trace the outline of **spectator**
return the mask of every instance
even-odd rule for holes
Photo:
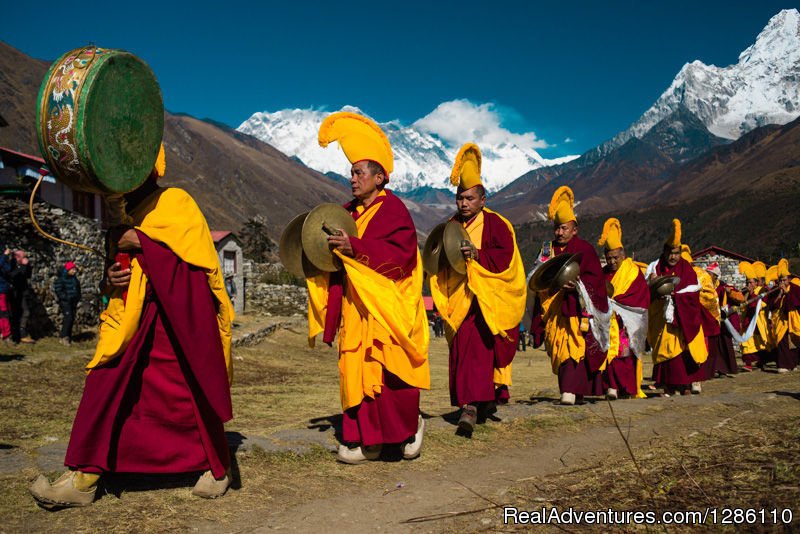
[[[12,257],[10,248],[4,248],[4,252],[0,258],[0,337],[2,341],[7,342],[11,340],[10,306],[11,292],[10,274],[12,266]]]
[[[527,334],[525,329],[524,324],[520,323],[520,333],[517,350],[520,351],[526,351],[527,339]]]
[[[68,260],[60,271],[55,283],[54,288],[62,314],[61,343],[65,345],[71,345],[72,330],[75,316],[76,309],[81,297],[81,291],[80,284],[77,274],[77,268],[74,262]]]
[[[234,278],[234,274],[228,274],[225,279],[225,288],[228,295],[232,303],[235,307],[235,300],[237,292]]]
[[[14,342],[35,343],[29,332],[29,323],[31,307],[32,293],[29,283],[32,271],[32,267],[24,250],[15,250],[9,278],[12,287],[11,324],[11,334]]]

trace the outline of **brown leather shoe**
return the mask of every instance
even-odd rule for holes
[[[208,499],[212,499],[220,497],[224,495],[231,484],[231,476],[228,471],[222,479],[215,479],[211,471],[207,470],[202,474],[193,488],[192,493],[195,496]]]
[[[50,509],[69,507],[87,506],[94,502],[99,475],[70,470],[61,475],[56,481],[51,484],[46,477],[40,474],[29,489],[30,492],[40,506]],[[76,482],[76,478],[81,479]]]
[[[469,433],[473,432],[474,428],[477,423],[477,408],[473,405],[466,405],[462,408],[462,412],[458,423],[458,427],[461,431]]]

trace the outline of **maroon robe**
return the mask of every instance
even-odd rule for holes
[[[687,345],[696,337],[701,328],[703,307],[700,302],[699,291],[679,294],[678,292],[688,286],[698,285],[698,279],[690,263],[681,257],[675,267],[670,267],[662,260],[658,261],[655,272],[659,276],[679,276],[680,280],[675,289],[672,297],[675,309],[673,325],[680,327]],[[687,347],[683,353],[667,361],[653,365],[653,379],[656,383],[670,389],[675,386],[686,386],[706,379],[703,368],[694,361]]]
[[[755,365],[761,368],[770,360],[770,355],[768,351],[763,350],[759,350],[753,353],[742,354],[742,359],[746,366],[751,366]],[[758,300],[754,300],[748,304],[742,322],[742,333],[749,328],[751,321],[758,320],[755,312],[758,304]],[[747,292],[745,294],[748,300],[767,290],[761,286],[757,286],[752,293]],[[760,335],[757,326],[752,336]],[[764,300],[761,305],[763,307],[768,305],[768,301]]]
[[[782,314],[788,318],[789,311],[800,309],[800,287],[791,283],[789,285],[789,292],[785,294],[779,291],[767,297],[770,307],[774,312]],[[792,370],[796,368],[800,362],[800,349],[796,348],[791,350],[789,340],[791,334],[788,330],[785,335],[777,342],[774,352],[774,359],[779,369],[787,369]]]
[[[601,349],[590,330],[584,334],[586,346],[585,356],[579,363],[571,358],[561,364],[558,370],[559,391],[581,395],[604,395],[602,373],[598,370],[607,357],[607,351]],[[553,255],[582,253],[580,264],[580,279],[584,284],[595,308],[602,313],[608,312],[608,299],[605,283],[605,277],[597,254],[592,244],[575,235],[564,247],[553,243]],[[561,313],[568,317],[580,317],[584,313],[581,309],[577,291],[566,292],[562,302]],[[532,329],[537,322],[535,318],[532,324]]]
[[[604,388],[615,388],[621,394],[635,396],[638,391],[636,368],[637,356],[630,351],[628,356],[618,355],[609,363],[603,373]],[[650,292],[646,281],[640,270],[638,275],[625,293],[616,295],[613,299],[618,303],[626,306],[640,308],[647,310],[650,300]],[[606,280],[610,283],[615,274],[606,265],[603,269]],[[621,317],[617,316],[620,338],[625,335],[623,322]]]
[[[737,363],[731,335],[727,327],[721,324],[720,327],[720,334],[714,339],[709,339],[709,351],[714,344],[716,355],[711,375],[706,375],[710,378],[717,373],[721,373],[729,375],[738,373],[738,367]],[[725,308],[727,303],[726,291],[730,286],[721,281],[716,289],[718,299],[720,303],[721,309]],[[738,314],[735,314],[728,318],[733,326],[738,329],[739,323]]]
[[[510,364],[516,352],[519,339],[519,326],[506,330],[509,340],[499,335],[493,335],[487,326],[477,299],[473,298],[472,304],[468,313],[455,335],[450,346],[449,357],[449,378],[451,405],[458,406],[495,401],[505,402],[508,398],[508,390],[505,386],[495,389],[493,379],[494,368],[501,368]],[[504,221],[495,214],[484,211],[484,224],[478,261],[481,266],[493,273],[499,273],[508,269],[513,256],[515,243],[512,235]]]
[[[67,467],[87,472],[173,473],[211,470],[215,478],[221,478],[230,466],[230,455],[222,423],[232,418],[230,390],[216,315],[216,305],[204,271],[182,261],[172,251],[137,231],[142,249],[137,258],[148,280],[140,326],[122,356],[94,369],[87,375],[84,392],[75,418],[65,460]]]
[[[410,386],[385,369],[382,392],[374,398],[365,397],[360,404],[345,411],[343,415],[342,438],[344,442],[368,446],[387,443],[403,443],[417,432],[420,393],[418,388]],[[415,226],[407,209],[399,198],[387,190],[386,195],[377,197],[374,202],[382,204],[370,222],[361,238],[351,236],[350,240],[354,253],[354,258],[390,280],[399,281],[411,276],[417,261],[417,239]],[[340,323],[343,287],[347,280],[343,272],[332,274],[323,342],[332,343]],[[355,199],[344,206],[356,221],[360,215],[356,209],[359,204]]]

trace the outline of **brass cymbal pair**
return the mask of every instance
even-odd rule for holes
[[[349,236],[357,235],[356,224],[350,213],[338,204],[324,203],[309,212],[298,215],[286,227],[281,236],[279,246],[279,255],[282,263],[288,272],[299,278],[308,278],[324,272],[334,272],[342,269],[342,262],[333,252],[327,241],[328,236],[333,235],[341,229]]]
[[[574,254],[560,254],[549,259],[537,267],[529,282],[529,287],[532,291],[551,290],[557,290],[567,283],[576,281],[580,273],[580,262],[583,254],[579,252]]]
[[[665,276],[660,276],[652,280],[648,283],[652,295],[657,298],[666,296],[671,294],[674,292],[675,288],[680,282],[680,277],[667,275]]]
[[[467,231],[461,224],[454,220],[450,220],[435,227],[430,233],[423,247],[422,256],[423,268],[428,275],[435,275],[445,268],[449,267],[459,274],[466,274],[466,261],[460,247],[471,243]]]

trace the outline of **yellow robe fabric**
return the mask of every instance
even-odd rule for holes
[[[564,296],[562,290],[550,295],[547,291],[540,291],[539,296],[542,308],[542,319],[545,325],[544,337],[545,347],[551,358],[551,367],[554,374],[558,374],[559,367],[570,358],[579,363],[585,356],[585,340],[580,328],[580,316],[570,317],[562,315],[560,311]]]
[[[383,368],[395,375],[408,385],[423,389],[430,388],[430,375],[428,358],[429,330],[422,294],[423,271],[421,259],[417,249],[417,264],[410,277],[396,282],[378,274],[367,266],[336,251],[344,265],[346,277],[338,339],[341,401],[343,410],[358,406],[365,397],[375,398],[381,392]],[[312,343],[315,336],[324,331],[325,309],[327,305],[329,275],[325,274],[307,280],[309,291],[309,339]],[[368,225],[383,204],[377,201],[365,210],[356,221],[358,237],[362,237]]]
[[[693,266],[693,268],[698,278],[698,282],[701,286],[700,297],[701,306],[708,310],[715,319],[720,323],[721,317],[720,305],[713,280],[706,270]]]
[[[741,348],[742,354],[751,354],[762,351],[770,350],[770,332],[769,323],[767,317],[768,309],[767,311],[766,301],[762,301],[761,309],[758,315],[750,320],[756,320],[756,328],[751,338],[745,342],[741,344]],[[763,293],[765,289],[762,287],[757,287],[754,292],[755,296]]]
[[[698,365],[704,363],[709,355],[705,340],[705,335],[701,324],[694,339],[687,343],[681,327],[666,323],[664,312],[667,300],[660,298],[651,301],[648,313],[648,341],[652,349],[652,358],[654,364],[662,363],[675,357],[688,349],[692,358]]]
[[[158,189],[147,198],[130,214],[136,228],[153,240],[163,244],[185,262],[205,271],[210,289],[217,303],[217,320],[230,384],[233,377],[233,372],[230,349],[234,311],[224,286],[224,279],[215,247],[207,223],[198,206],[188,193],[178,188]],[[127,290],[127,298],[123,300],[123,292],[120,288],[113,291],[107,308],[101,315],[99,338],[93,359],[87,366],[88,370],[106,363],[123,354],[138,328],[144,303],[147,278],[136,259],[131,262],[131,280]]]
[[[610,298],[614,299],[618,296],[627,293],[630,287],[642,271],[638,265],[630,258],[625,258],[618,269],[610,281],[614,291]],[[619,355],[619,324],[616,313],[612,317],[610,333],[610,341],[606,366],[616,357]],[[637,387],[636,398],[647,398],[641,389],[643,374],[642,362],[639,355],[635,355],[636,361],[636,379]]]
[[[484,211],[496,215],[505,223],[511,235],[514,249],[509,267],[500,273],[491,272],[472,259],[467,260],[467,275],[461,275],[450,269],[445,269],[439,273],[430,277],[429,282],[434,303],[447,326],[447,337],[449,343],[468,313],[474,298],[477,298],[483,317],[492,334],[507,338],[507,330],[518,327],[524,315],[527,295],[525,271],[517,245],[514,229],[509,221],[492,210],[484,208],[469,225],[463,224],[472,242],[480,252],[484,223]],[[507,367],[494,369],[494,385],[511,385],[512,368],[510,363]]]

